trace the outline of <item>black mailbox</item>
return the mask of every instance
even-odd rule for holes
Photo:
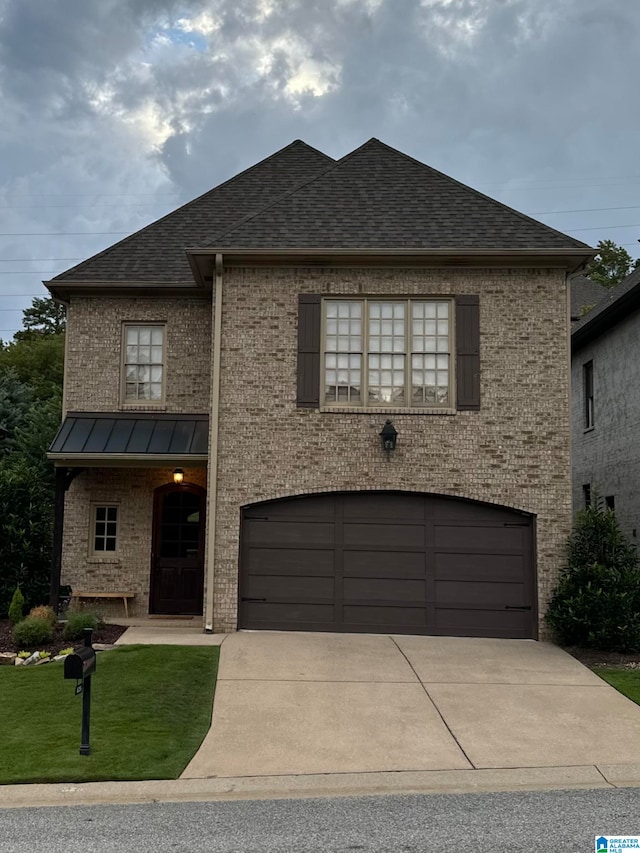
[[[64,660],[64,678],[69,679],[82,680],[96,671],[96,652],[92,647],[87,646],[77,648],[73,653],[66,656]]]

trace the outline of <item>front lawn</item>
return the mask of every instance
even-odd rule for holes
[[[96,674],[92,677],[91,756],[79,756],[82,698],[74,694],[75,681],[63,680],[63,663],[53,663],[37,667],[0,667],[0,704],[2,736],[0,740],[0,784],[34,782],[67,782],[177,778],[197,750],[210,725],[219,654],[218,647],[142,646],[124,646],[116,650],[98,653]]]
[[[600,667],[594,666],[593,670],[596,674],[624,695],[636,703],[640,705],[640,670],[636,669],[619,669],[608,667]]]

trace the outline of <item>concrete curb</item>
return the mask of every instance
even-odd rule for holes
[[[15,808],[164,802],[284,799],[415,794],[452,794],[531,790],[583,789],[630,787],[640,787],[640,764],[585,765],[566,767],[502,768],[496,769],[378,772],[280,776],[224,777],[217,778],[112,782],[7,785],[0,787],[0,809]]]

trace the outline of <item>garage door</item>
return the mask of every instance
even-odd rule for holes
[[[239,627],[250,629],[401,633],[522,638],[536,638],[536,620],[532,518],[512,510],[440,496],[387,492],[364,492],[307,496],[255,505],[243,510],[239,603]]]

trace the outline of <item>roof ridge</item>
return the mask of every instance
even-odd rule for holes
[[[579,247],[592,248],[586,244],[530,216],[494,198],[483,193],[471,186],[462,182],[431,166],[418,160],[410,155],[383,142],[376,137],[372,137],[357,150],[364,148],[372,143],[376,143],[381,147],[437,175],[447,181],[454,184],[495,205],[499,206],[529,223],[540,226],[557,235],[574,240]]]
[[[228,237],[228,235],[256,217],[261,215],[270,209],[299,191],[304,189],[317,180],[324,177],[329,173],[342,164],[346,160],[362,148],[369,143],[366,143],[338,160],[332,160],[333,164],[325,170],[309,179],[291,190],[275,199],[267,205],[249,214],[240,220],[236,221],[230,228],[220,233],[216,234],[210,242],[210,246],[218,240]]]
[[[150,223],[77,264],[67,269],[48,281],[58,281],[62,276],[66,276],[88,263],[98,259],[114,249],[134,239],[163,222],[170,217],[199,202],[210,194],[227,186],[240,178],[245,176],[261,166],[292,148],[302,145],[309,150],[322,156],[332,163],[338,162],[328,155],[300,139],[296,139],[282,148],[211,188]]]

